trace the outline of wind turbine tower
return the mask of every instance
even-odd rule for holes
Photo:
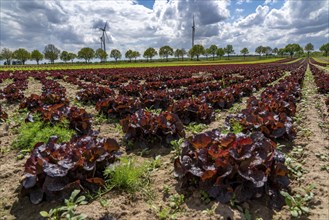
[[[106,53],[106,38],[109,40],[108,36],[106,32],[107,24],[107,22],[105,22],[104,28],[100,28],[98,29],[102,31],[102,36],[100,37],[101,43],[101,49],[103,49]]]
[[[195,31],[195,23],[194,16],[193,14],[193,18],[192,31],[192,48],[194,45]]]

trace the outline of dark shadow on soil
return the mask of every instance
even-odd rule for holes
[[[35,205],[31,203],[28,196],[23,196],[25,197],[21,197],[13,203],[10,212],[10,214],[14,216],[18,220],[42,220],[46,219],[42,217],[41,218],[40,211],[45,211],[49,212],[50,209],[58,207],[62,205],[60,202],[47,202],[45,201],[39,204]],[[20,191],[20,189],[17,190]]]
[[[186,189],[182,189],[179,182],[174,185],[176,192],[180,194],[184,194],[185,198],[185,203],[189,209],[199,210],[197,211],[211,210],[216,201],[211,200],[207,203],[203,198],[199,190],[190,188]],[[269,202],[264,198],[260,198],[258,199],[253,199],[248,202],[245,202],[238,205],[249,211],[250,215],[251,215],[251,219],[261,218],[265,220],[269,220],[273,218],[274,213],[273,209],[268,208],[266,204]],[[236,208],[231,206],[229,203],[223,204],[219,203],[214,212],[220,216],[223,216],[225,220],[229,220],[240,219],[237,215],[238,212],[242,217],[244,214]]]
[[[127,155],[133,154],[131,155],[137,155],[148,158],[154,158],[159,155],[162,156],[164,156],[170,154],[171,150],[170,146],[164,146],[161,144],[154,144],[153,146],[149,145],[145,145],[143,144],[141,145],[137,143],[131,148],[126,148],[126,151]]]
[[[284,140],[278,140],[278,144],[282,146],[280,150],[282,153],[286,154],[290,153],[290,152],[294,147],[295,146],[297,145],[295,142],[295,139],[294,141]],[[301,146],[302,146],[304,149],[307,144],[307,141],[304,142],[306,143],[299,143],[298,145]]]

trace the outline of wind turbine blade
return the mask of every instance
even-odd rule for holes
[[[106,31],[107,23],[107,21],[104,26],[104,31]]]
[[[106,32],[105,33],[106,37],[109,43],[113,43],[112,39],[109,38]]]

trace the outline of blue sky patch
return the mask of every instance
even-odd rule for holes
[[[140,4],[150,9],[153,9],[153,7],[155,0],[137,0],[139,4]]]

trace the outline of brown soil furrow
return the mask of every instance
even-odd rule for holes
[[[66,97],[70,100],[68,101],[73,102],[75,100],[76,96],[76,94],[79,90],[78,86],[70,83],[65,82],[62,80],[57,80],[58,83],[66,88]]]
[[[328,161],[322,161],[315,155],[329,155],[329,142],[327,138],[328,134],[323,132],[319,125],[323,120],[319,114],[317,110],[317,105],[324,105],[324,101],[318,98],[317,89],[314,80],[309,71],[308,70],[305,82],[304,89],[309,93],[306,97],[306,107],[304,115],[307,116],[303,124],[303,125],[309,129],[312,135],[310,139],[307,142],[305,148],[306,157],[304,159],[304,167],[309,173],[304,174],[304,178],[300,186],[304,187],[309,184],[316,184],[317,188],[315,190],[315,202],[314,206],[310,208],[310,214],[309,219],[329,219],[329,173],[324,170],[320,170],[322,165],[328,164]],[[302,137],[297,137],[295,142],[297,145],[305,142]],[[309,76],[309,80],[307,79]]]
[[[318,126],[324,120],[328,122],[328,119],[325,119],[322,113],[318,111],[320,104],[323,108],[324,100],[319,98],[321,96],[317,93],[317,89],[310,71],[307,70],[302,92],[304,101],[297,104],[297,111],[301,114],[303,118],[298,128],[298,133],[292,147],[293,148],[297,146],[303,146],[303,156],[299,158],[296,158],[299,163],[303,164],[302,168],[306,171],[300,180],[293,180],[290,186],[292,190],[293,194],[300,193],[304,194],[303,189],[311,184],[315,184],[316,188],[313,190],[314,196],[313,200],[306,205],[310,210],[309,215],[300,217],[299,219],[307,219],[316,220],[329,219],[329,174],[326,170],[321,170],[321,166],[326,165],[328,166],[328,159],[324,160],[320,160],[317,155],[329,155],[329,147],[328,134]],[[290,215],[286,206],[285,209],[278,213],[273,217],[276,219],[289,219]]]
[[[7,86],[12,83],[13,83],[13,80],[11,79],[7,79],[5,80],[1,83],[0,84],[0,90],[2,90]]]
[[[30,77],[28,80],[28,88],[24,91],[24,95],[25,97],[29,97],[32,93],[33,94],[41,95],[42,91],[42,83],[41,85],[40,81],[35,80],[35,79]]]

